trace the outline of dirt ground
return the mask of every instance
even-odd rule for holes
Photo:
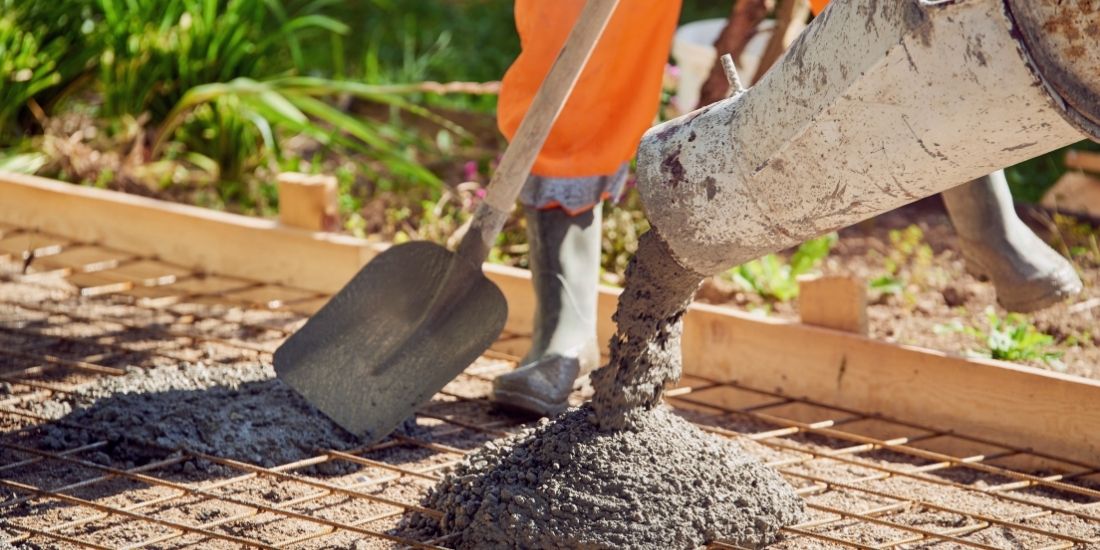
[[[428,488],[469,451],[529,424],[492,408],[486,398],[493,377],[513,367],[515,358],[491,351],[435,397],[399,433],[369,448],[328,427],[323,419],[285,397],[264,401],[252,388],[270,388],[270,353],[303,319],[292,311],[294,289],[248,288],[249,296],[264,296],[269,308],[244,307],[238,292],[195,293],[195,288],[217,286],[181,276],[177,283],[154,287],[90,287],[83,297],[44,256],[22,274],[23,262],[0,259],[0,547],[35,548],[209,548],[266,547],[366,549],[413,546],[433,541],[411,540],[400,524],[409,512],[434,513],[417,507]],[[789,530],[777,548],[1100,548],[1100,472],[1097,464],[1078,464],[921,428],[918,420],[894,422],[792,400],[761,391],[687,377],[669,399],[676,412],[718,437],[729,437],[782,473],[807,501],[811,520]],[[285,427],[277,421],[282,406],[304,436],[285,444]],[[579,405],[592,391],[583,386],[572,398]],[[228,411],[212,427],[210,411]],[[264,445],[280,445],[278,453],[263,453]],[[253,414],[250,405],[269,409]]]
[[[868,320],[870,336],[877,339],[960,354],[980,354],[984,347],[982,340],[958,328],[967,327],[985,330],[987,326],[986,311],[990,307],[1001,319],[1008,313],[997,304],[993,286],[969,274],[957,249],[957,238],[939,198],[935,196],[840,231],[840,240],[822,266],[822,273],[853,275],[872,281],[887,274],[887,259],[899,248],[890,241],[889,232],[917,225],[923,233],[921,243],[929,246],[934,256],[926,261],[911,259],[898,278],[907,284],[900,293],[869,292]],[[1074,262],[1084,283],[1082,294],[1055,306],[1025,316],[1037,329],[1053,337],[1056,343],[1048,349],[1058,355],[1067,373],[1100,379],[1100,325],[1096,322],[1100,307],[1100,267],[1094,258],[1079,258]],[[792,320],[798,319],[797,299],[790,302],[769,302],[756,295],[742,292],[731,282],[709,281],[698,296],[702,301],[720,304]],[[1058,242],[1059,236],[1052,234],[1041,218],[1047,214],[1037,210],[1024,211],[1024,219],[1048,242]],[[1034,367],[1051,369],[1056,367],[1041,360],[1020,361]]]

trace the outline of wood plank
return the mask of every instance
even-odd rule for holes
[[[1041,201],[1042,205],[1053,209],[1096,217],[1100,217],[1100,178],[1081,172],[1067,172],[1049,189],[1045,193]]]
[[[918,423],[938,430],[953,431],[1020,448],[1028,448],[1094,465],[1100,460],[1100,382],[1002,362],[966,359],[935,351],[877,341],[857,335],[793,323],[751,318],[747,315],[697,303],[685,317],[684,346],[685,373],[826,404]]]
[[[868,335],[866,284],[863,279],[855,276],[836,275],[799,278],[799,289],[798,306],[801,319],[804,324],[864,335]]]
[[[313,175],[289,172],[284,172],[277,175],[279,203],[279,221],[284,225],[312,231],[334,231],[338,229],[338,190],[336,177],[328,175]]]
[[[283,227],[273,220],[253,218],[98,189],[83,187],[26,175],[0,173],[0,222],[91,243],[101,243],[136,254],[165,258],[191,269],[270,282],[322,292],[336,292],[379,248],[351,237]]]
[[[1066,152],[1065,163],[1067,168],[1081,170],[1100,174],[1100,153],[1088,151],[1072,150]]]

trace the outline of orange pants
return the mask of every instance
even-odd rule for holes
[[[652,124],[659,105],[662,79],[680,9],[680,0],[625,0],[616,10],[538,157],[533,169],[535,175],[559,178],[587,177],[613,174],[633,157],[642,135]],[[512,138],[542,81],[549,70],[586,0],[515,0],[515,19],[523,50],[503,78],[498,107],[498,126],[505,136]]]

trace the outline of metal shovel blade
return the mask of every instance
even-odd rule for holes
[[[335,296],[273,354],[276,375],[343,428],[372,442],[384,437],[476,359],[501,334],[507,315],[507,304],[501,291],[483,275],[481,268],[438,245],[424,242],[413,242],[392,247],[373,259]]]

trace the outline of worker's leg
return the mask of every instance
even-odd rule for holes
[[[573,217],[560,208],[543,209],[525,208],[533,284],[537,298],[532,346],[518,369],[495,378],[492,398],[496,403],[542,416],[553,416],[565,409],[576,378],[597,367],[600,359],[596,328],[597,300],[601,247],[601,204]]]
[[[625,163],[615,174],[583,178],[557,178],[532,176],[521,192],[520,200],[525,206],[530,263],[536,300],[532,346],[517,370],[500,376],[494,382],[492,399],[499,404],[542,416],[552,416],[565,409],[576,379],[599,366],[600,354],[596,331],[597,302],[601,251],[602,198],[617,197],[626,179],[628,167]]]
[[[1009,311],[1028,312],[1044,308],[1081,291],[1082,284],[1072,265],[1031,231],[1016,214],[1009,189],[1002,170],[942,193],[948,212],[960,238],[962,253],[970,269],[977,274],[989,278],[994,285],[999,303]]]

